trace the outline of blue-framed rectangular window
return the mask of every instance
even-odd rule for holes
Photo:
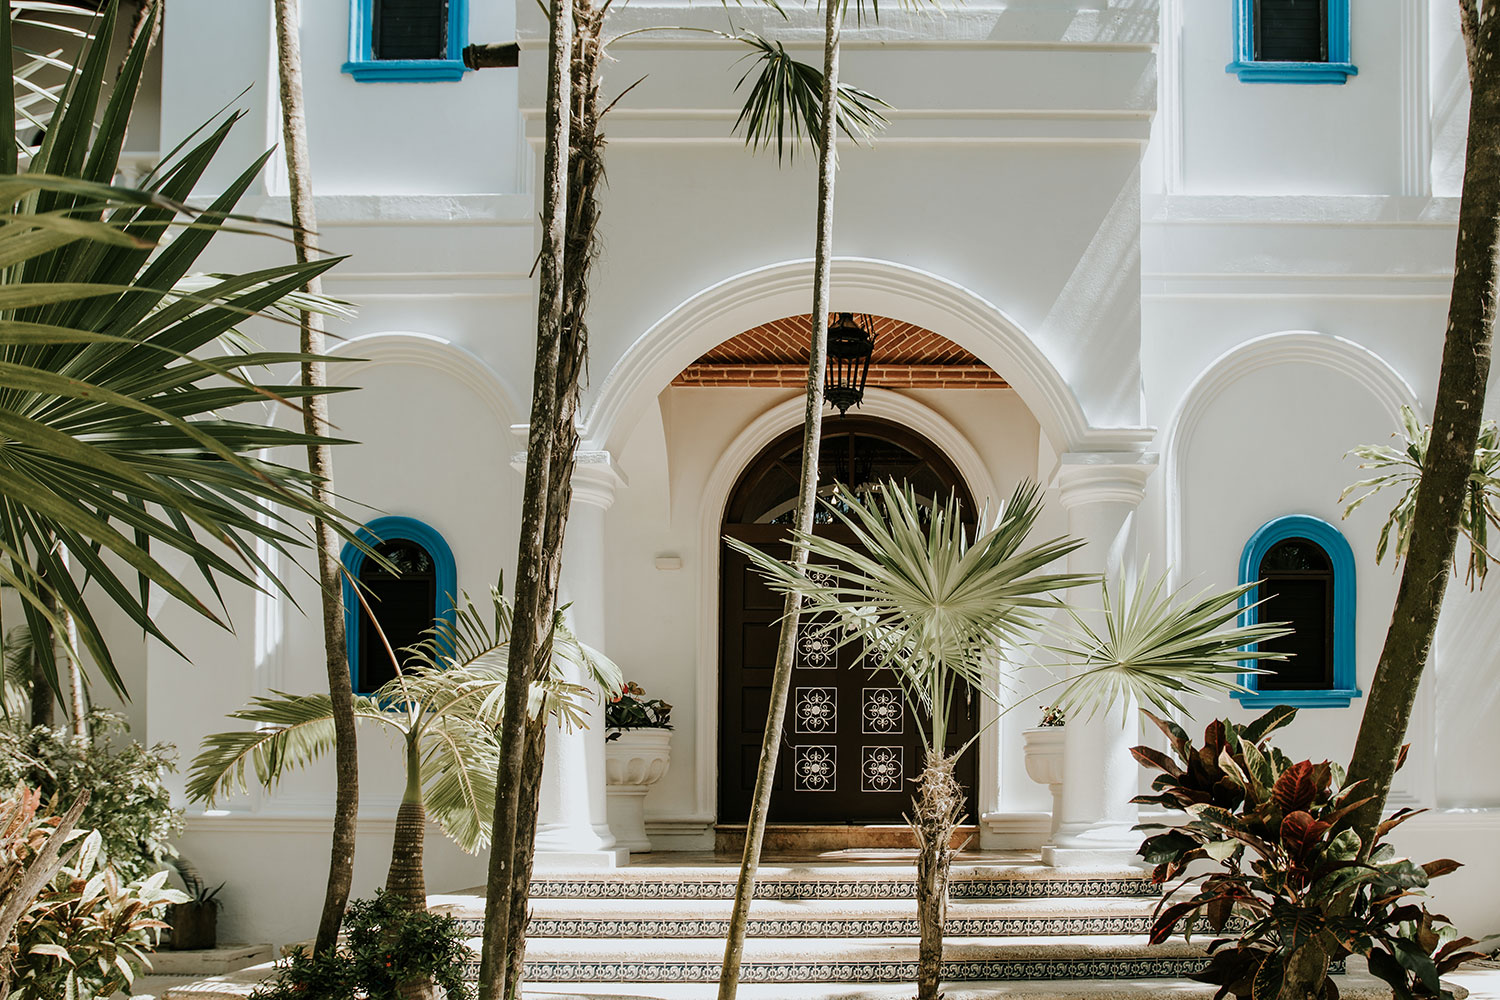
[[[461,56],[468,43],[468,0],[350,0],[349,58],[341,69],[361,82],[426,82],[459,80],[466,72]]]
[[[1342,84],[1358,72],[1350,57],[1350,0],[1232,0],[1236,58],[1225,68],[1244,82],[1309,84]]]

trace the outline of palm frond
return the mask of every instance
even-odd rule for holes
[[[1284,659],[1283,654],[1258,651],[1255,644],[1290,633],[1283,623],[1235,624],[1257,583],[1185,597],[1183,591],[1169,592],[1164,575],[1148,588],[1144,576],[1132,586],[1122,580],[1113,590],[1107,582],[1102,586],[1103,608],[1097,615],[1066,607],[1072,625],[1058,642],[1044,644],[1082,670],[1068,679],[1056,701],[1068,716],[1092,716],[1098,709],[1116,706],[1127,713],[1132,705],[1151,706],[1161,713],[1187,711],[1180,697],[1188,693],[1244,691],[1237,677],[1253,670],[1256,660]]]
[[[1038,488],[1023,482],[992,522],[983,516],[971,535],[956,497],[925,510],[912,487],[891,480],[863,498],[840,486],[828,508],[856,537],[851,546],[814,534],[793,533],[794,544],[805,547],[824,573],[815,578],[736,539],[727,543],[745,555],[776,591],[800,593],[809,615],[833,619],[829,634],[838,646],[857,644],[856,663],[893,672],[910,702],[924,708],[938,728],[945,726],[945,703],[957,693],[961,681],[993,699],[998,696],[999,653],[1008,646],[1024,642],[1056,605],[1054,592],[1095,582],[1097,577],[1081,574],[1045,574],[1037,572],[1083,544],[1078,539],[1058,538],[1028,546],[1027,541],[1041,508]]]
[[[258,784],[272,791],[287,772],[308,766],[333,748],[334,732],[331,699],[327,694],[293,695],[275,691],[271,697],[256,697],[248,707],[231,713],[229,717],[254,724],[256,728],[208,735],[201,750],[190,764],[186,791],[190,800],[212,805],[218,798],[249,790],[245,772],[253,766]],[[392,721],[373,698],[355,696],[355,709],[357,717],[388,724]]]
[[[745,103],[733,127],[745,130],[746,142],[753,150],[774,146],[778,161],[794,159],[797,148],[807,139],[815,149],[821,143],[823,74],[818,68],[794,59],[781,42],[770,40],[749,31],[735,37],[753,50],[746,57],[754,61],[736,85],[737,92],[750,82]],[[836,126],[854,141],[865,141],[885,128],[888,122],[881,111],[890,107],[885,101],[859,88],[840,83],[837,93]]]
[[[499,758],[499,742],[496,728],[452,715],[436,717],[424,731],[421,767],[424,801],[428,814],[462,850],[473,854],[489,844],[493,816]]]
[[[1383,523],[1376,547],[1377,564],[1390,552],[1397,567],[1406,554],[1416,507],[1416,498],[1430,445],[1431,426],[1424,426],[1410,406],[1401,407],[1400,447],[1369,445],[1353,448],[1349,454],[1360,459],[1359,467],[1379,474],[1351,484],[1339,496],[1345,518],[1378,494],[1395,490],[1398,497]],[[1481,427],[1460,516],[1460,529],[1470,545],[1465,579],[1468,587],[1483,586],[1493,556],[1488,550],[1488,533],[1491,526],[1500,527],[1500,430],[1495,421],[1485,421]]]
[[[208,360],[247,318],[283,309],[307,280],[336,263],[332,260],[277,266],[242,275],[194,276],[194,266],[219,232],[280,232],[280,224],[261,225],[233,214],[266,159],[253,162],[206,210],[190,211],[184,205],[238,120],[233,114],[177,149],[137,190],[112,185],[144,59],[147,31],[104,98],[109,46],[86,40],[63,88],[41,144],[0,174],[0,430],[10,442],[0,456],[0,577],[18,588],[29,627],[39,635],[56,622],[52,607],[73,615],[83,646],[107,683],[123,695],[123,682],[80,588],[66,570],[64,554],[85,572],[87,582],[146,632],[171,646],[146,609],[149,583],[216,622],[223,617],[184,580],[160,564],[159,553],[172,549],[189,557],[209,594],[225,579],[257,587],[258,543],[282,552],[310,543],[306,522],[320,516],[350,535],[354,525],[312,497],[309,474],[262,458],[273,449],[305,444],[305,435],[263,420],[228,417],[246,403],[294,407],[309,391],[255,379],[251,369],[301,357],[257,351]],[[59,689],[57,665],[46,643],[39,656],[46,682]],[[113,31],[117,4],[109,2],[99,17],[97,35],[106,40]]]

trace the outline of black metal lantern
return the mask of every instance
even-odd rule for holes
[[[862,400],[873,348],[873,323],[868,316],[857,317],[851,313],[837,313],[835,319],[828,329],[825,399],[844,415],[851,406],[858,406]]]

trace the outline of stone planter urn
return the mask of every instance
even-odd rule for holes
[[[1049,842],[1055,839],[1061,815],[1063,780],[1064,726],[1049,726],[1023,730],[1025,770],[1032,780],[1048,786],[1052,796],[1052,821],[1049,833]]]
[[[616,846],[634,853],[649,852],[652,848],[644,827],[644,801],[649,789],[666,774],[670,761],[671,730],[656,728],[625,730],[610,730],[605,747],[607,791],[607,812],[610,828],[616,838]]]

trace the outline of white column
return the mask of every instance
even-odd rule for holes
[[[1064,774],[1061,807],[1052,844],[1043,848],[1043,862],[1057,866],[1125,865],[1134,862],[1143,835],[1132,830],[1139,810],[1129,800],[1137,793],[1139,769],[1129,752],[1140,730],[1134,706],[1117,706],[1101,706],[1092,719],[1069,718],[1064,731]],[[1123,566],[1128,573],[1134,570],[1134,515],[1143,496],[1145,483],[1157,463],[1155,454],[1127,453],[1064,454],[1055,482],[1069,519],[1069,533],[1088,543],[1068,556],[1068,571],[1101,574],[1115,587]],[[1069,593],[1068,600],[1080,606],[1099,607],[1098,590],[1081,587]]]
[[[611,867],[628,862],[628,851],[619,849],[607,823],[603,706],[592,703],[587,728],[568,732],[555,725],[548,732],[536,841],[537,866],[588,866]],[[598,649],[605,649],[604,519],[618,486],[625,485],[606,452],[578,452],[573,481],[573,500],[564,539],[559,605],[571,605],[567,613],[571,627],[580,640]],[[586,677],[574,676],[573,682],[587,683]]]

